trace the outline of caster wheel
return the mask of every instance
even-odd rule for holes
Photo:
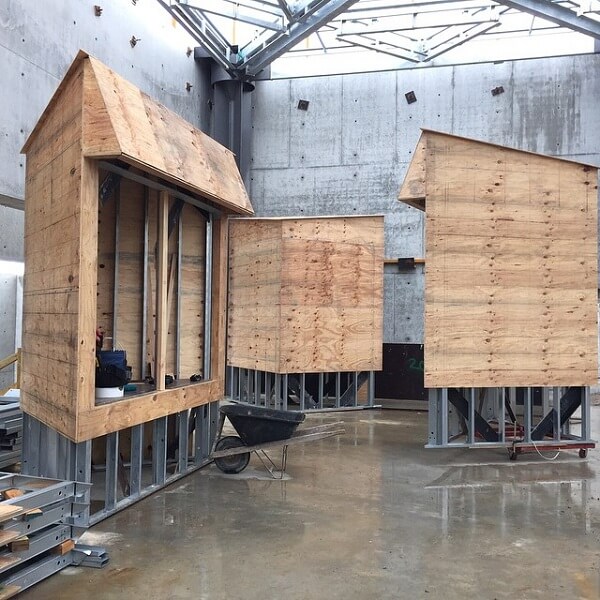
[[[250,453],[247,452],[230,456],[217,458],[214,459],[215,465],[223,472],[229,474],[237,474],[244,470],[248,465],[250,458]],[[225,436],[218,441],[215,447],[215,451],[244,447],[244,445],[240,438],[236,436]]]
[[[580,448],[582,449],[579,449],[579,457],[583,459],[587,457],[588,453],[588,449],[584,448]]]
[[[509,452],[509,459],[512,461],[516,461],[518,457],[518,455],[516,451],[512,450],[510,451]]]

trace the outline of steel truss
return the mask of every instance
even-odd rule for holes
[[[520,452],[569,449],[578,449],[582,457],[586,456],[589,448],[595,447],[595,441],[591,439],[591,425],[589,388],[583,387],[523,388],[504,387],[500,388],[442,388],[429,390],[429,421],[428,448],[484,447],[491,448],[506,448],[513,460]]]
[[[489,34],[499,35],[525,34],[561,29],[569,30],[600,39],[600,0],[594,0],[486,0],[416,0],[410,1],[372,0],[212,0],[159,0],[215,61],[234,78],[246,80],[253,77],[284,53],[290,51],[298,53],[340,51],[362,48],[391,55],[414,63],[425,63],[474,38]],[[238,43],[227,30],[226,23],[239,23],[235,31],[246,43]]]

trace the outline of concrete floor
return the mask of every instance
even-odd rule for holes
[[[111,561],[103,570],[69,568],[19,596],[24,600],[57,598],[234,600],[273,599],[483,599],[599,599],[600,590],[600,450],[592,451],[587,461],[565,452],[551,463],[535,455],[522,455],[517,463],[509,462],[505,451],[477,450],[424,450],[427,414],[401,411],[366,411],[341,414],[348,432],[341,438],[290,448],[287,481],[266,480],[255,459],[241,476],[224,476],[212,465],[93,528],[85,536],[88,543],[106,545]],[[600,438],[600,407],[593,407],[595,439]],[[327,421],[335,417],[310,417],[310,421]]]

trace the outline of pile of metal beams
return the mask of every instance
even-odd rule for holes
[[[0,473],[0,566],[0,596],[7,599],[69,565],[81,563],[81,552],[75,548],[75,537],[78,532],[72,525],[81,512],[88,510],[87,498],[89,486],[79,483],[4,473]]]
[[[4,397],[0,399],[0,469],[3,469],[21,461],[22,442],[23,422],[22,413],[20,409],[18,398]]]

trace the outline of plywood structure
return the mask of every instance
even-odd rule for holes
[[[253,212],[232,153],[159,104],[92,57],[80,52],[26,143],[25,260],[22,409],[77,443],[218,399],[224,391],[227,234],[228,214],[247,215]],[[166,390],[160,373],[169,371],[178,356],[182,373],[197,372],[202,359],[203,331],[197,321],[182,333],[179,348],[175,350],[172,327],[174,278],[170,269],[175,251],[167,218],[174,201],[167,192],[151,190],[136,182],[121,179],[119,212],[122,226],[119,234],[114,230],[116,202],[99,203],[99,186],[105,175],[98,159],[129,169],[128,173],[143,175],[159,184],[186,191],[191,201],[202,203],[212,214],[212,297],[210,377],[201,382]],[[119,346],[126,346],[135,377],[146,360],[139,342],[148,331],[148,347],[153,349],[157,389],[107,405],[95,404],[95,328],[101,323],[111,334],[115,313]],[[181,271],[177,289],[180,296],[179,311],[188,318],[204,312],[204,235],[197,232],[207,217],[186,203],[181,214]],[[148,241],[149,296],[156,304],[143,307],[140,288],[143,279],[144,203],[148,202],[153,239]]]
[[[597,297],[597,235],[598,173],[595,167],[432,131],[424,130],[398,199],[426,211],[425,330],[425,387],[564,386],[593,385],[598,378]]]
[[[236,219],[230,221],[230,252],[228,365],[276,373],[294,373],[380,370],[382,358],[383,286],[383,217],[379,216],[341,217]]]

